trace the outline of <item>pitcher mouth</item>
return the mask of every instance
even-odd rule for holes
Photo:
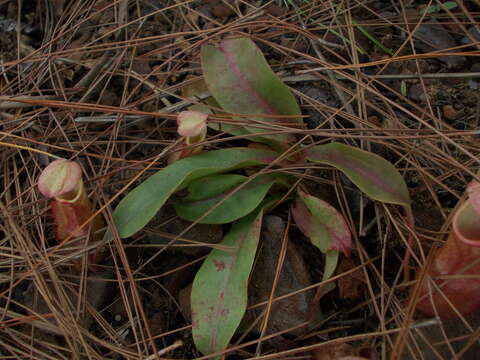
[[[480,215],[475,209],[471,202],[468,199],[457,211],[453,219],[453,230],[458,239],[464,243],[470,246],[475,247],[480,247]]]
[[[57,196],[54,198],[58,201],[66,203],[75,203],[81,196],[84,190],[84,185],[82,180],[80,179],[73,190],[67,192]]]

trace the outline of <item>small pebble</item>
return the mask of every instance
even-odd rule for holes
[[[455,120],[457,117],[457,111],[452,105],[448,104],[449,105],[445,105],[442,107],[442,111],[444,116],[447,120]]]
[[[280,17],[284,15],[288,12],[288,9],[286,7],[282,7],[275,4],[270,4],[270,5],[266,7],[266,12],[270,15],[274,16],[275,17]]]
[[[425,102],[427,98],[426,94],[424,92],[423,86],[420,84],[413,84],[415,85],[411,86],[408,92],[408,95],[411,100]]]
[[[235,14],[235,12],[233,8],[223,3],[216,5],[212,10],[213,15],[216,17],[222,18],[223,17],[228,17]]]

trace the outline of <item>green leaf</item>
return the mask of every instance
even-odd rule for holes
[[[400,91],[401,95],[406,97],[408,94],[407,85],[405,80],[401,80],[400,87]]]
[[[341,213],[326,202],[320,199],[298,190],[298,196],[292,211],[293,217],[299,229],[309,238],[313,245],[319,248],[325,255],[325,265],[324,269],[323,280],[329,279],[333,274],[337,266],[340,251],[349,256],[351,251],[351,234],[347,224]]]
[[[443,4],[446,9],[451,10],[457,7],[459,5],[454,1],[448,1]]]
[[[252,267],[260,235],[262,220],[262,211],[252,213],[234,224],[222,242],[221,246],[230,247],[231,251],[224,251],[213,249],[202,265],[194,280],[191,295],[192,323],[192,333],[195,344],[198,350],[206,355],[224,350],[229,343],[246,311],[247,299],[248,280]]]
[[[331,251],[341,251],[349,256],[351,249],[351,235],[348,226],[341,213],[325,201],[298,190],[298,196],[292,210],[292,214],[295,221],[300,230],[309,238],[312,243],[320,249],[323,253],[327,253]]]
[[[218,131],[224,132],[236,136],[241,136],[250,134],[244,127],[238,124],[235,125],[210,121],[207,124],[208,127]],[[199,111],[206,113],[225,114],[224,112],[219,110],[221,107],[215,99],[211,96],[210,96],[202,101],[202,103],[196,104],[189,107],[190,110]],[[204,79],[197,79],[197,80],[185,86],[182,90],[182,95],[185,97],[190,97],[202,95],[209,91]],[[213,112],[212,109],[216,109]]]
[[[356,28],[378,47],[381,49],[386,53],[392,56],[394,55],[394,51],[392,49],[388,48],[382,44],[379,40],[376,39],[376,37],[369,33],[365,28],[360,25],[354,20],[352,20],[352,23],[358,27]]]
[[[322,281],[328,280],[334,273],[338,263],[339,253],[338,251],[332,250],[328,251],[325,255],[325,263],[324,272],[322,277]]]
[[[395,167],[390,163],[381,157],[366,151],[339,143],[328,143],[330,144],[320,145],[311,148],[306,151],[307,159],[313,162],[321,163],[333,166],[344,173],[350,180],[372,199],[387,203],[402,205],[408,207],[410,206],[410,196],[405,181]]]
[[[364,55],[368,53],[363,48],[358,45],[358,41],[354,41],[352,42],[347,36],[343,36],[340,32],[336,31],[329,26],[321,23],[317,21],[315,21],[315,26],[322,30],[325,30],[327,34],[330,33],[334,34],[336,36],[344,42],[345,44],[352,45],[356,48],[356,50],[359,54]]]
[[[441,3],[437,0],[438,5],[431,5],[420,10],[420,14],[422,15],[425,13],[429,14],[433,13],[438,12],[443,9],[444,6],[447,10],[451,10],[457,7],[459,5],[454,1],[448,1],[444,3],[443,2],[443,7],[442,7]]]
[[[237,186],[246,181],[248,177],[242,175],[232,174],[216,174],[212,175],[209,175],[193,181],[188,186],[188,190],[189,194],[185,197],[180,200],[182,201],[192,202],[195,201],[204,200],[218,195]]]
[[[422,15],[426,13],[429,14],[436,12],[438,12],[440,10],[440,6],[438,5],[431,5],[427,7],[421,9],[419,13]]]
[[[117,230],[122,238],[129,237],[144,227],[153,217],[173,193],[187,186],[191,181],[207,175],[225,172],[240,168],[271,163],[276,157],[276,152],[260,149],[238,148],[231,148],[207,152],[194,156],[182,159],[168,166],[154,174],[133,190],[119,203],[113,214]]]
[[[288,120],[291,122],[302,123],[300,108],[288,88],[273,72],[258,47],[249,38],[235,38],[222,41],[216,46],[206,45],[202,46],[201,55],[202,67],[205,80],[211,93],[224,110],[230,113],[243,114],[291,115],[299,116]],[[288,135],[276,135],[259,138],[253,140],[264,142],[288,142],[293,139]],[[288,119],[256,117],[252,119],[264,122],[285,123]],[[249,133],[257,133],[265,130],[252,127],[244,127]]]
[[[209,91],[204,80],[199,78],[194,81],[187,84],[182,88],[182,96],[187,98],[204,96],[207,93],[209,93]],[[216,108],[220,108],[220,106],[212,96],[209,96],[199,103],[189,106],[189,110],[192,110],[202,112],[209,114],[213,113],[211,107]],[[207,124],[209,127],[216,124],[208,122]]]
[[[255,210],[265,197],[272,186],[276,181],[274,177],[270,175],[262,175],[257,177],[237,191],[232,194],[232,190],[236,188],[238,184],[238,179],[232,175],[223,175],[223,178],[216,175],[206,179],[202,178],[194,182],[189,186],[189,190],[195,200],[192,201],[192,196],[174,202],[174,206],[177,213],[180,217],[190,221],[198,221],[205,224],[223,224],[232,222],[246,215]],[[222,204],[213,210],[206,216],[203,215],[222,200]],[[208,193],[210,197],[198,196],[203,192]],[[212,188],[209,184],[213,183],[218,187]],[[243,177],[245,181],[248,177]]]

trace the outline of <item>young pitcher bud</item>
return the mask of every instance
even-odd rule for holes
[[[178,128],[177,130],[178,134],[184,138],[184,142],[177,145],[180,150],[174,149],[168,159],[169,164],[186,157],[200,153],[203,148],[202,144],[194,147],[187,147],[201,142],[205,139],[207,131],[207,122],[208,114],[203,113],[201,112],[188,110],[179,113],[177,117],[177,122]]]
[[[39,191],[45,196],[52,199],[50,204],[56,227],[56,238],[60,242],[70,238],[72,244],[80,238],[77,245],[84,246],[87,239],[88,234],[92,233],[94,238],[99,240],[101,236],[98,232],[104,225],[103,219],[99,216],[94,217],[89,224],[83,225],[92,217],[94,210],[85,190],[80,166],[75,162],[62,159],[53,162],[44,169],[41,174],[38,183]],[[101,250],[96,250],[93,254],[89,255],[89,263],[97,263],[100,259]],[[81,262],[76,261],[75,266],[77,267],[81,266]]]
[[[208,114],[196,111],[192,111],[184,111],[179,113],[177,117],[178,133],[187,139],[187,144],[191,144],[199,142],[204,140],[206,135]]]

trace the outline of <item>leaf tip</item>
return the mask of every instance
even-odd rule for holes
[[[299,195],[292,210],[292,214],[295,221],[300,230],[324,253],[331,250],[341,252],[350,257],[351,249],[351,234],[348,226],[343,216],[335,208],[324,201],[299,190]]]
[[[348,236],[346,232],[344,236],[338,237],[334,237],[331,246],[328,250],[333,250],[341,252],[348,257],[350,257],[351,253],[351,239],[350,232],[348,232]]]

